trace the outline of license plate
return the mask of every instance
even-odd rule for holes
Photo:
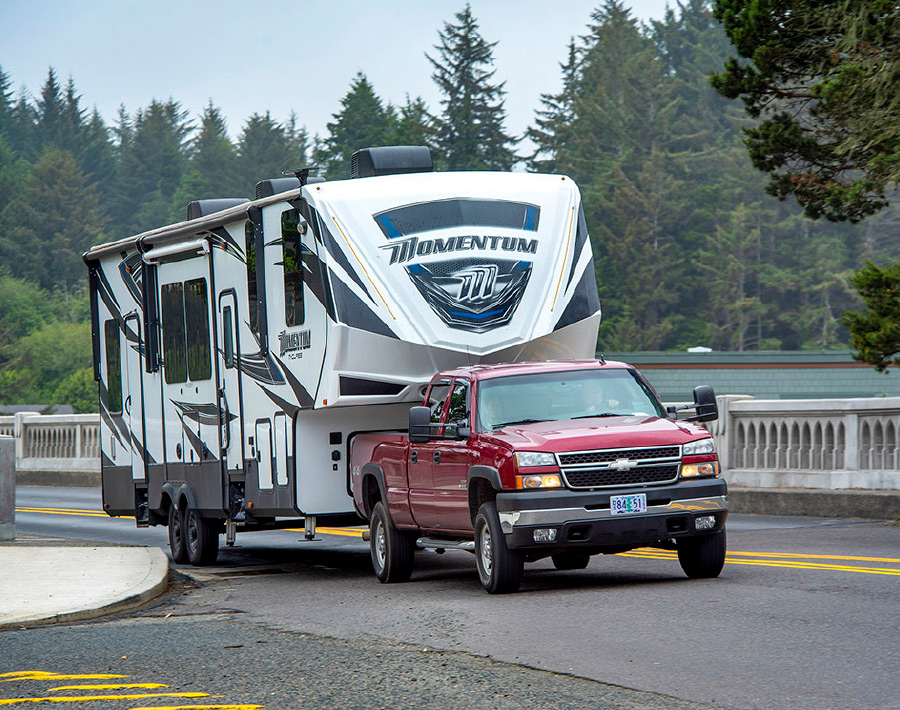
[[[623,515],[647,512],[647,501],[646,494],[637,494],[617,496],[611,496],[610,501],[610,509],[612,515]]]

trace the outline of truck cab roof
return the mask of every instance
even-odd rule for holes
[[[483,380],[514,375],[536,374],[548,372],[569,372],[583,370],[606,369],[627,369],[632,366],[621,362],[592,359],[577,360],[573,359],[558,359],[553,360],[489,364],[483,364],[459,367],[441,372],[439,377],[462,377],[474,380]]]

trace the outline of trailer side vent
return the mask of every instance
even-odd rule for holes
[[[360,178],[396,174],[400,174],[433,171],[433,165],[430,149],[426,146],[383,146],[360,149],[351,156],[351,178]]]
[[[256,184],[255,191],[255,199],[260,199],[300,188],[302,182],[296,177],[290,176],[288,177],[274,178],[261,181]]]
[[[188,221],[202,217],[234,207],[249,201],[247,198],[219,198],[215,199],[194,200],[187,205],[187,219]]]

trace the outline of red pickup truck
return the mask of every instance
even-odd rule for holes
[[[552,361],[464,367],[436,374],[424,395],[424,404],[410,409],[408,433],[360,434],[352,440],[351,481],[357,511],[369,521],[370,550],[375,573],[382,582],[409,581],[417,548],[460,549],[474,552],[480,581],[488,593],[515,592],[521,584],[524,562],[550,557],[557,569],[584,569],[592,555],[618,553],[645,545],[676,550],[683,570],[691,578],[718,577],[725,560],[726,483],[721,479],[715,445],[708,431],[693,422],[715,420],[718,411],[712,387],[696,387],[693,405],[664,408],[650,384],[632,367],[621,362],[591,361]],[[694,415],[678,421],[676,409],[694,409]]]

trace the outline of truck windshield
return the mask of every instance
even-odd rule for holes
[[[598,417],[627,416],[648,416],[665,417],[664,409],[650,388],[630,369],[613,369],[566,372],[550,372],[502,377],[482,381],[478,386],[477,409],[479,428],[483,431],[495,430],[511,424]]]

